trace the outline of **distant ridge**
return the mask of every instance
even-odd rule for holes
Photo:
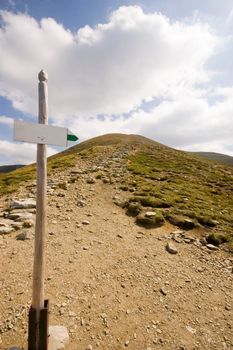
[[[24,166],[25,165],[3,165],[5,166],[0,166],[0,173],[7,173],[15,170]]]
[[[233,157],[231,156],[219,153],[211,152],[192,152],[192,153],[207,159],[216,161],[222,164],[227,165],[233,166]]]

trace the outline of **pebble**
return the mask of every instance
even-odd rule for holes
[[[86,350],[93,350],[93,349],[92,345],[89,344],[86,348]]]
[[[156,215],[155,212],[149,211],[145,213],[145,216],[150,218],[155,216]]]
[[[170,242],[168,242],[166,246],[166,250],[171,254],[177,254],[178,252],[178,251],[174,245]]]
[[[162,287],[161,289],[160,287],[160,291],[165,297],[167,295],[167,291]]]
[[[188,244],[192,242],[189,238],[184,238],[183,241]]]
[[[191,326],[187,325],[186,328],[187,329],[189,333],[194,334],[196,333],[196,329],[192,328]]]
[[[182,230],[175,230],[171,232],[171,234],[176,235],[183,235],[184,233],[184,231]]]
[[[215,251],[220,249],[216,246],[211,244],[207,244],[206,247],[210,250],[212,250]]]
[[[84,225],[89,225],[91,223],[87,220],[83,220],[82,223]]]
[[[81,207],[84,207],[86,204],[87,203],[83,200],[78,200],[77,205]]]

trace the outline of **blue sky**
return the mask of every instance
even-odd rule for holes
[[[43,67],[49,75],[49,122],[54,125],[67,126],[78,135],[81,141],[97,135],[113,132],[141,134],[169,146],[190,151],[212,151],[233,155],[233,125],[232,121],[233,109],[233,38],[233,5],[231,0],[208,0],[204,1],[168,0],[159,1],[153,0],[130,1],[110,0],[39,0],[35,1],[13,0],[1,0],[0,8],[0,165],[5,164],[29,163],[35,161],[35,145],[17,143],[13,141],[13,119],[20,119],[37,122],[37,74]],[[62,149],[48,147],[48,153],[52,154]]]

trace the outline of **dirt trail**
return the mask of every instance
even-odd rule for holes
[[[176,228],[168,224],[156,229],[146,230],[135,225],[134,218],[126,216],[124,210],[113,203],[113,196],[124,197],[124,193],[118,190],[114,184],[103,184],[101,180],[89,185],[86,180],[91,175],[85,174],[78,176],[77,182],[69,184],[67,189],[56,189],[48,200],[48,235],[46,251],[47,259],[46,286],[46,296],[50,301],[50,325],[65,325],[69,329],[70,341],[67,350],[84,350],[91,344],[92,349],[131,350],[152,350],[233,349],[232,257],[221,251],[210,251],[206,247],[184,242],[175,243],[179,254],[174,255],[167,252],[165,248],[167,243],[171,241],[170,235]],[[0,349],[6,349],[15,345],[27,349],[27,314],[31,299],[33,249],[34,239],[24,241],[16,240],[16,235],[23,230],[0,237],[1,260],[0,275],[0,295],[1,299],[0,310]],[[65,182],[70,176],[68,171],[56,177]],[[30,190],[22,190],[18,197],[23,199],[29,195]],[[195,236],[198,232],[194,231],[188,234]]]

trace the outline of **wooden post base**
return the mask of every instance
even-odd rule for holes
[[[38,349],[37,347],[36,330],[37,326],[36,321],[36,311],[31,305],[29,312],[29,316],[28,337],[28,350],[47,350],[48,348],[48,336],[49,338],[48,329],[49,323],[48,319],[49,309],[49,300],[45,300],[44,303],[44,307],[40,310],[39,321],[39,330]]]

